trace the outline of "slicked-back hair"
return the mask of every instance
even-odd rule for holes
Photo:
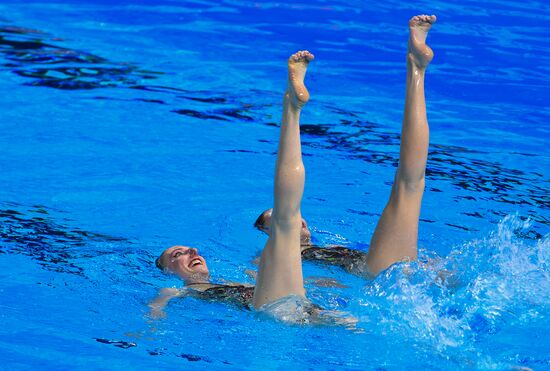
[[[161,270],[162,271],[164,271],[165,267],[162,264],[162,255],[158,257],[155,261],[155,266]]]
[[[254,224],[254,227],[260,230],[261,230],[264,228],[265,220],[265,215],[268,210],[267,210],[263,212],[262,212],[256,220]]]

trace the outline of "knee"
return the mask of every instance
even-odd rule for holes
[[[412,195],[417,196],[423,194],[425,187],[425,180],[423,176],[421,179],[415,179],[417,180],[409,179],[403,179],[397,178],[395,181],[392,189],[391,198],[395,198],[399,196],[405,196]]]

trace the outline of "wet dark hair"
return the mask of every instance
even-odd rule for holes
[[[164,271],[165,267],[162,264],[162,259],[161,261],[162,255],[162,253],[155,261],[155,266],[161,270]]]
[[[254,227],[260,230],[262,230],[264,227],[265,222],[266,214],[269,210],[269,209],[261,213],[254,223]]]

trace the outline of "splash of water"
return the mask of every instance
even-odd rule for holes
[[[504,218],[495,230],[482,239],[470,241],[455,248],[447,258],[440,258],[433,254],[425,254],[418,262],[395,265],[369,284],[360,303],[365,309],[370,322],[375,322],[382,333],[410,341],[418,346],[434,349],[441,355],[451,350],[459,350],[462,356],[473,359],[465,353],[475,354],[477,368],[482,358],[490,364],[479,345],[497,339],[500,333],[511,330],[520,337],[516,342],[529,344],[529,329],[543,322],[550,312],[550,284],[548,266],[550,239],[548,235],[540,239],[534,239],[529,232],[533,227],[531,221],[514,214]]]

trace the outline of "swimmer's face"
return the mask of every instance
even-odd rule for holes
[[[160,257],[159,260],[160,265],[169,273],[175,274],[187,283],[202,281],[207,280],[209,275],[209,271],[205,259],[199,255],[197,249],[184,246],[174,246],[165,250]]]
[[[255,227],[264,233],[269,234],[271,225],[272,209],[268,209],[261,214],[255,223]],[[309,245],[311,242],[311,233],[309,229],[306,221],[302,217],[301,236],[301,245]]]

